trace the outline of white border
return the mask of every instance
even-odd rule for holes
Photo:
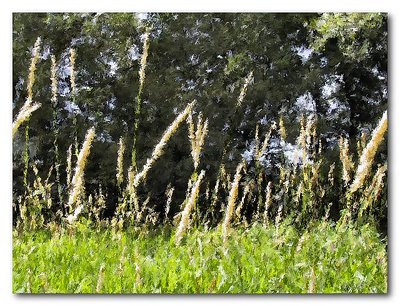
[[[123,305],[139,304],[144,305],[153,305],[158,302],[167,305],[188,305],[221,304],[239,305],[243,303],[250,303],[254,305],[263,305],[267,303],[282,305],[319,305],[323,303],[327,305],[349,302],[353,305],[376,305],[377,303],[394,304],[400,296],[398,292],[399,285],[399,248],[398,243],[400,203],[396,186],[399,181],[399,134],[400,127],[399,106],[399,62],[396,56],[400,55],[399,44],[399,8],[396,4],[397,0],[364,0],[360,1],[338,0],[331,1],[295,0],[264,1],[258,0],[235,1],[231,0],[206,0],[199,3],[187,0],[155,1],[150,0],[140,1],[119,1],[105,2],[85,0],[51,1],[42,0],[24,1],[16,0],[12,1],[2,1],[0,12],[1,41],[3,45],[0,49],[1,85],[0,95],[2,108],[0,114],[1,134],[0,144],[4,145],[0,151],[1,171],[1,211],[0,216],[1,232],[1,257],[0,300],[6,305],[68,305],[106,305],[113,301]],[[11,291],[12,254],[11,231],[12,145],[11,139],[12,63],[12,12],[33,12],[87,12],[96,11],[119,12],[129,11],[138,12],[244,12],[325,12],[330,11],[363,12],[372,11],[389,13],[389,30],[390,40],[389,63],[389,96],[390,100],[389,115],[389,176],[390,210],[389,221],[390,271],[389,294],[385,296],[371,295],[352,296],[348,295],[327,296],[322,295],[316,296],[249,296],[114,296],[109,295],[101,296],[12,296]]]

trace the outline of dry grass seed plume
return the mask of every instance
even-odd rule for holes
[[[41,105],[40,103],[33,103],[35,104],[28,103],[28,99],[27,102],[25,102],[13,123],[12,128],[12,136],[14,137],[20,125],[26,121],[28,121],[32,113],[38,109]]]
[[[66,169],[67,179],[67,185],[68,189],[70,188],[72,171],[72,144],[68,147],[67,154],[67,165]]]
[[[385,111],[377,126],[373,132],[371,139],[363,151],[356,172],[354,180],[349,189],[350,193],[353,193],[359,189],[363,184],[371,169],[374,158],[379,146],[383,140],[385,133],[387,130],[387,111]]]
[[[244,189],[242,197],[238,206],[235,211],[235,214],[238,221],[240,221],[242,208],[243,208],[246,198],[250,191],[251,186],[252,188],[251,184],[247,184]]]
[[[169,183],[166,189],[165,194],[167,198],[165,212],[165,220],[168,220],[168,214],[170,210],[170,205],[172,201],[172,197],[174,192],[174,189],[176,188],[172,187],[171,183]]]
[[[75,69],[76,57],[76,50],[72,48],[70,48],[70,55],[69,59],[70,63],[70,73],[71,93],[70,91],[71,98],[73,103],[76,104],[77,89],[76,86],[76,73]],[[73,110],[73,134],[75,151],[74,153],[76,157],[77,158],[78,158],[79,152],[78,135],[77,126],[77,114],[76,110]]]
[[[50,209],[52,205],[51,190],[52,183],[48,183],[50,177],[53,170],[53,166],[50,167],[49,172],[47,178],[43,185],[41,177],[39,175],[39,171],[36,166],[33,163],[32,168],[35,175],[34,186],[33,185],[34,189],[33,188],[32,193],[36,195],[40,194],[43,200],[47,202],[47,208],[49,208]]]
[[[117,163],[117,172],[116,174],[117,186],[120,188],[123,182],[123,160],[125,149],[125,144],[122,136],[119,141],[119,145]]]
[[[148,158],[141,172],[136,173],[136,167],[132,164],[128,171],[128,183],[127,190],[129,194],[130,198],[130,202],[133,203],[134,213],[131,215],[138,217],[139,211],[139,200],[136,192],[137,188],[142,180],[145,180],[148,172],[156,161],[163,155],[163,151],[169,140],[172,136],[177,130],[179,126],[187,117],[191,112],[196,102],[195,100],[187,105],[185,109],[179,114],[167,129],[164,133],[161,139],[157,144],[154,149],[150,158]]]
[[[31,114],[42,105],[39,103],[32,103],[33,99],[33,87],[35,80],[35,74],[37,63],[39,59],[40,51],[41,38],[39,36],[35,43],[33,50],[31,62],[29,70],[29,74],[28,78],[27,87],[28,96],[24,104],[21,108],[16,118],[13,123],[12,128],[12,137],[13,137],[22,123],[29,120]]]
[[[195,171],[196,171],[199,165],[199,159],[201,150],[204,144],[206,133],[207,135],[208,127],[208,120],[204,121],[203,123],[202,113],[198,114],[198,119],[196,129],[191,114],[189,114],[187,120],[189,128],[189,137],[191,144],[191,153],[194,163]]]
[[[58,94],[57,65],[56,59],[54,55],[51,55],[51,90],[52,94],[51,101],[53,112],[53,118],[52,127],[54,134],[53,146],[54,148],[55,159],[56,181],[59,200],[60,204],[64,202],[63,195],[63,189],[62,185],[60,181],[60,161],[58,141],[59,130],[58,121],[58,102],[57,98]]]
[[[87,161],[90,151],[91,144],[95,137],[95,130],[93,126],[91,129],[89,129],[86,135],[85,140],[79,153],[74,175],[72,179],[71,185],[71,189],[68,202],[68,207],[71,213],[75,209],[74,205],[81,194],[83,187],[83,182],[84,172]],[[79,214],[69,215],[67,219],[71,223],[76,219]]]
[[[148,172],[154,163],[160,158],[163,153],[163,150],[171,136],[175,133],[179,126],[186,118],[192,110],[194,105],[195,105],[195,101],[191,102],[193,103],[188,104],[182,113],[180,113],[164,133],[161,139],[154,149],[150,158],[148,158],[146,163],[143,168],[142,171],[135,175],[134,180],[134,186],[137,187],[141,180],[145,179]]]
[[[246,77],[244,81],[244,84],[242,88],[239,96],[238,99],[236,107],[240,107],[246,95],[248,86],[253,80],[253,71],[251,71]]]
[[[275,122],[273,122],[268,132],[265,137],[265,138],[261,147],[256,154],[256,159],[259,160],[262,156],[262,155],[266,153],[268,147],[272,132],[275,130],[276,130],[277,127]],[[257,135],[258,137],[258,132]]]
[[[71,93],[74,97],[76,93],[76,82],[75,69],[76,57],[76,53],[75,49],[71,48],[70,51],[70,59],[69,57],[70,63],[70,75],[71,89]]]
[[[53,105],[53,107],[56,107],[57,105],[57,99],[58,85],[57,72],[57,68],[56,59],[54,55],[51,55],[51,64],[52,62],[51,69],[51,88],[52,94],[51,101]]]
[[[29,74],[27,87],[28,97],[29,102],[32,102],[33,98],[33,87],[35,80],[35,74],[37,63],[39,59],[41,41],[41,37],[38,37],[35,43],[33,50],[33,54],[30,67],[29,70]]]
[[[132,155],[132,169],[136,172],[138,171],[137,166],[137,142],[139,126],[141,110],[142,101],[141,99],[144,86],[145,76],[145,72],[147,64],[147,60],[149,48],[150,29],[147,29],[145,34],[143,36],[144,40],[143,45],[143,53],[141,57],[140,67],[139,72],[139,90],[134,102],[134,121],[133,132]]]
[[[297,140],[297,144],[300,146],[301,150],[301,155],[300,157],[304,165],[304,162],[306,158],[306,127],[305,118],[303,114],[302,113],[300,120],[300,132]],[[297,159],[298,157],[294,158]],[[296,153],[297,155],[297,150]]]
[[[244,165],[244,161],[241,161],[237,167],[233,182],[230,191],[228,199],[227,207],[226,208],[225,217],[222,225],[223,239],[226,242],[229,233],[228,233],[236,201],[238,195],[239,185],[240,180],[242,176],[241,173],[242,168],[243,169]]]
[[[287,138],[287,134],[286,129],[284,123],[283,117],[281,114],[279,122],[279,132],[282,140],[285,141],[286,141]]]
[[[183,237],[184,233],[187,228],[189,222],[190,216],[191,211],[195,205],[195,203],[197,200],[198,195],[201,182],[205,174],[205,170],[202,170],[199,175],[196,182],[193,185],[191,191],[190,197],[186,200],[186,204],[182,213],[180,223],[177,230],[175,238],[175,242],[178,246],[179,245]]]
[[[259,126],[257,123],[255,133],[255,151],[258,155],[259,149],[260,151],[260,146],[259,131]]]
[[[371,205],[374,201],[378,199],[382,191],[382,189],[384,185],[384,178],[386,174],[387,168],[387,163],[385,163],[385,164],[379,167],[376,173],[373,178],[371,183],[367,190],[364,194],[364,200],[362,201],[362,205],[360,209],[358,214],[358,218],[361,218],[363,214]]]
[[[268,217],[268,211],[271,205],[272,199],[272,183],[273,182],[269,181],[266,188],[266,192],[265,207],[263,219],[265,227],[266,226],[267,226],[269,222]]]
[[[147,63],[148,52],[149,48],[149,38],[150,34],[148,29],[144,35],[143,53],[141,58],[139,74],[140,88],[139,87],[140,92],[142,91],[144,83],[145,77],[145,71]]]
[[[103,289],[105,274],[105,267],[104,263],[102,263],[99,269],[98,279],[96,287],[96,293],[101,293],[102,289]]]
[[[354,162],[353,164],[352,158],[349,152],[349,146],[348,139],[346,138],[340,137],[339,141],[340,159],[342,163],[343,174],[342,179],[343,177],[344,185],[346,186],[348,185],[351,179],[351,175],[354,167]]]

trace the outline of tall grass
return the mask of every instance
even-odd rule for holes
[[[222,229],[224,240],[225,242],[227,239],[229,234],[229,230],[231,221],[233,214],[236,201],[237,197],[238,197],[239,183],[242,176],[241,172],[243,168],[244,164],[244,161],[243,161],[237,166],[236,171],[229,194],[228,202],[227,205],[224,220],[222,224]]]
[[[190,196],[186,201],[185,207],[181,215],[181,220],[176,233],[175,240],[176,244],[180,244],[181,241],[183,237],[183,235],[188,226],[191,211],[195,205],[196,202],[198,197],[200,185],[205,174],[205,170],[202,170],[196,181],[193,185],[191,191]]]
[[[316,131],[317,121],[312,117],[300,117],[299,133],[296,143],[300,164],[295,157],[293,166],[288,160],[281,165],[279,183],[266,179],[261,161],[268,154],[272,135],[278,135],[282,144],[287,143],[287,134],[282,115],[279,120],[279,128],[274,121],[268,130],[264,132],[264,139],[260,138],[260,128],[257,124],[255,132],[255,175],[251,176],[247,171],[240,172],[247,167],[245,161],[240,162],[232,182],[229,173],[225,173],[225,165],[221,161],[215,183],[211,186],[206,177],[202,178],[207,186],[204,199],[208,204],[207,216],[213,218],[212,222],[215,224],[221,221],[224,240],[228,238],[228,230],[236,213],[239,223],[248,224],[248,216],[241,217],[242,213],[252,209],[251,221],[267,224],[273,217],[277,228],[284,217],[297,212],[296,221],[304,225],[311,220],[321,218],[328,214],[332,203],[324,203],[325,199],[337,190],[333,173],[336,168],[332,164],[326,177],[321,177],[321,170],[326,162],[321,152],[321,148],[316,149],[321,143]],[[125,191],[123,188],[123,158],[126,148],[122,137],[120,140],[117,159],[116,183],[121,195],[116,214],[120,220],[128,218],[138,221],[144,212],[153,210],[142,203],[142,198],[136,193],[140,183],[146,180],[147,175],[161,157],[168,142],[185,119],[188,125],[188,134],[194,166],[194,170],[188,184],[187,201],[191,196],[193,184],[199,183],[198,172],[201,152],[205,142],[208,129],[208,119],[203,117],[201,111],[197,117],[197,121],[193,120],[192,113],[196,102],[194,101],[186,106],[165,131],[140,171],[132,165],[128,170],[128,180]],[[340,201],[341,208],[345,210],[353,209],[352,214],[362,216],[379,198],[363,196],[363,191],[357,196],[352,195],[358,190],[362,188],[364,183],[372,178],[370,171],[374,162],[374,157],[387,129],[387,116],[385,111],[369,142],[365,145],[365,135],[360,141],[359,148],[364,147],[353,178],[354,161],[349,151],[348,139],[340,138],[338,148],[341,167],[345,201]],[[82,150],[78,154],[74,176],[72,178],[72,150],[71,145],[67,155],[67,182],[70,192],[67,204],[68,210],[67,219],[74,221],[83,209],[77,210],[80,205],[75,205],[79,200],[84,188],[83,176],[87,158],[94,135],[94,128],[88,131]],[[57,138],[57,83],[55,58],[51,56],[52,61],[51,81],[52,85],[53,125],[55,136],[54,144],[56,157],[55,167],[59,198],[62,203]],[[374,187],[366,186],[366,191],[378,194],[384,184],[384,168],[380,167],[379,174],[371,182]],[[241,105],[252,78],[251,72],[246,78],[238,100]],[[141,65],[140,86],[143,87],[147,54],[144,54]],[[195,224],[199,227],[200,213],[196,199],[193,203]],[[71,75],[75,75],[75,53],[71,48]],[[71,80],[72,96],[76,95],[76,82],[74,76]],[[223,220],[219,219],[221,214],[216,213],[218,202],[223,213]],[[242,178],[246,181],[244,189],[239,185]],[[221,190],[228,195],[226,199],[220,197]],[[251,202],[256,198],[256,207],[251,208]],[[148,43],[145,39],[144,50],[148,50]],[[35,71],[33,58],[30,71]],[[239,205],[235,205],[240,194]],[[272,208],[271,203],[277,203]],[[168,207],[172,204],[169,200]]]
[[[374,159],[374,158],[379,146],[383,140],[385,134],[387,130],[387,111],[385,111],[377,126],[374,130],[371,138],[364,150],[362,152],[360,159],[359,164],[357,168],[354,180],[349,190],[352,194],[353,193],[358,190],[363,184],[365,180],[371,169]]]
[[[59,130],[58,119],[58,98],[57,100],[58,92],[57,66],[55,55],[51,55],[51,89],[52,95],[51,100],[53,111],[53,116],[52,127],[54,134],[54,139],[53,143],[55,155],[55,162],[56,180],[55,182],[57,186],[58,195],[60,204],[64,202],[63,196],[62,185],[60,179],[60,159],[58,141]]]
[[[160,158],[167,143],[172,136],[177,130],[179,126],[186,118],[192,110],[195,104],[195,100],[194,102],[189,103],[186,107],[175,119],[167,129],[162,136],[160,140],[155,147],[152,153],[150,158],[148,158],[145,164],[140,172],[135,175],[133,184],[136,188],[140,182],[146,178],[147,174],[155,162]]]
[[[39,108],[40,104],[33,104],[33,88],[35,81],[35,74],[37,63],[39,59],[40,53],[41,39],[42,38],[38,37],[35,43],[32,53],[31,63],[29,68],[29,72],[27,86],[27,97],[26,101],[21,110],[22,112],[18,115],[13,128],[15,132],[21,122],[26,121],[25,130],[25,141],[24,164],[24,185],[27,190],[28,183],[27,178],[28,174],[29,162],[29,120],[30,114],[38,108]]]
[[[135,99],[134,108],[134,119],[133,136],[132,159],[132,167],[133,171],[137,172],[137,141],[141,112],[142,98],[143,86],[144,88],[145,74],[148,54],[150,41],[149,40],[150,35],[150,31],[148,28],[145,34],[144,33],[143,52],[141,59],[139,73],[139,88],[138,93]]]
[[[121,189],[121,185],[122,185],[124,177],[123,168],[123,160],[125,149],[125,145],[123,137],[121,137],[119,141],[119,145],[117,161],[117,167],[116,180],[118,188]]]
[[[102,215],[108,199],[100,184],[94,193],[86,194],[84,178],[91,146],[96,136],[94,126],[88,130],[80,151],[78,146],[77,113],[73,114],[73,140],[67,151],[66,182],[68,202],[64,203],[61,181],[57,118],[57,62],[52,55],[51,79],[55,160],[55,182],[50,181],[53,168],[49,169],[46,180],[40,176],[36,164],[29,164],[29,117],[41,104],[32,103],[36,64],[39,56],[40,39],[35,42],[27,86],[28,98],[13,123],[13,136],[22,123],[26,122],[26,138],[24,164],[25,197],[18,200],[19,215],[16,229],[32,230],[27,237],[33,238],[38,230],[38,239],[48,248],[76,232],[81,240],[94,228],[99,235],[93,238],[96,244],[110,242],[119,253],[107,264],[116,265],[114,270],[103,261],[85,267],[96,279],[65,280],[53,287],[57,280],[45,270],[40,278],[27,262],[13,268],[18,271],[13,290],[25,292],[118,292],[212,292],[336,292],[340,290],[359,292],[386,292],[386,260],[384,246],[372,232],[374,211],[386,208],[385,192],[387,164],[376,165],[375,156],[387,130],[387,112],[383,114],[368,143],[366,134],[362,134],[357,145],[359,161],[352,155],[348,138],[340,138],[336,152],[339,163],[333,163],[324,156],[316,116],[300,117],[297,137],[292,145],[282,116],[267,128],[257,125],[254,132],[254,165],[240,157],[235,171],[228,169],[224,155],[229,151],[232,132],[224,138],[224,149],[215,180],[201,168],[201,158],[207,139],[209,122],[201,112],[194,118],[195,108],[201,108],[195,101],[187,104],[166,129],[141,168],[137,164],[137,141],[149,44],[149,33],[145,34],[139,74],[139,89],[135,102],[132,155],[132,162],[124,179],[125,136],[119,139],[115,182],[118,190],[118,200],[114,214],[109,220]],[[193,161],[193,171],[188,180],[186,196],[183,202],[174,203],[174,188],[171,181],[165,192],[165,203],[154,203],[151,193],[137,192],[163,155],[168,143],[186,121],[188,129],[189,155]],[[292,160],[283,155],[273,169],[278,175],[267,174],[265,162],[275,144],[293,146],[297,155]],[[78,96],[76,80],[76,51],[70,49],[71,98],[75,104]],[[245,78],[236,103],[235,112],[242,106],[253,77],[251,71]],[[373,252],[367,260],[361,259],[356,267],[349,258],[341,261],[351,250],[362,256]],[[19,256],[29,244],[23,236],[17,236],[15,256]],[[338,280],[332,267],[332,261],[346,278],[358,278],[353,287],[344,279]],[[156,275],[154,262],[169,269],[167,279]],[[151,252],[151,241],[158,241],[154,261],[144,253]],[[55,183],[60,205],[53,206],[52,187]],[[335,205],[343,216],[330,219],[331,208]],[[124,229],[140,241],[126,245],[127,238]],[[180,211],[173,217],[171,207],[181,203]],[[27,176],[28,168],[33,170],[34,178],[31,185]],[[342,234],[346,243],[342,248],[339,242]],[[179,277],[200,287],[178,281]],[[363,244],[353,237],[362,234]],[[34,253],[51,262],[44,253]],[[263,273],[250,273],[247,269],[254,269]],[[181,263],[186,265],[185,270],[178,267]],[[370,242],[371,249],[362,248]],[[205,257],[212,263],[209,269]],[[62,267],[60,272],[72,271]],[[88,251],[82,245],[82,254]],[[187,266],[191,262],[196,269]],[[193,258],[183,261],[184,256]],[[115,270],[121,279],[116,279]],[[370,271],[376,278],[368,276]],[[321,271],[321,261],[325,269]],[[167,250],[172,256],[166,256]]]
[[[95,129],[93,128],[89,129],[86,135],[85,140],[79,153],[77,161],[73,178],[72,177],[71,188],[68,203],[67,205],[69,210],[70,215],[67,218],[70,223],[74,222],[79,215],[83,208],[83,204],[76,208],[76,203],[79,202],[83,192],[84,186],[84,173],[88,157],[90,152],[90,148],[93,141],[95,137]]]
[[[40,103],[32,103],[34,104],[29,103],[25,103],[20,110],[12,125],[12,137],[14,137],[20,125],[29,120],[30,117],[32,113],[38,109],[41,105]]]
[[[74,48],[70,48],[70,55],[69,59],[70,63],[70,73],[71,97],[72,101],[74,104],[74,106],[77,106],[77,99],[76,101],[77,96],[76,75],[76,51]],[[74,147],[74,151],[75,157],[77,160],[79,153],[78,134],[77,117],[77,113],[75,109],[74,108],[73,115],[73,131]]]

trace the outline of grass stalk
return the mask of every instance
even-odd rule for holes
[[[75,67],[76,59],[76,50],[72,48],[70,48],[70,55],[69,59],[70,63],[70,75],[71,91],[71,95],[72,101],[75,108],[77,105],[76,98],[77,94],[76,81],[76,71]],[[73,131],[74,147],[74,151],[76,159],[78,159],[79,151],[78,136],[77,117],[77,113],[75,109],[73,111]]]
[[[147,159],[146,163],[143,167],[141,171],[134,176],[134,180],[133,184],[136,188],[141,181],[145,179],[149,170],[150,170],[153,164],[162,156],[164,148],[169,140],[172,136],[177,130],[179,126],[186,118],[192,110],[195,104],[195,100],[189,104],[186,107],[176,118],[167,129],[164,133],[160,140],[155,147],[152,153],[150,158]]]
[[[149,38],[150,34],[148,29],[144,35],[143,52],[141,59],[139,73],[139,88],[138,93],[135,99],[134,108],[134,119],[133,134],[132,157],[132,166],[135,172],[137,172],[137,140],[140,120],[141,112],[142,98],[142,94],[144,85],[145,77],[145,73],[147,64],[147,60],[149,47]]]
[[[58,101],[57,97],[58,93],[57,65],[55,56],[52,54],[51,59],[52,66],[51,67],[51,88],[52,93],[51,102],[53,110],[53,117],[52,126],[54,137],[53,143],[55,155],[55,164],[56,182],[59,200],[61,207],[63,202],[64,204],[63,198],[62,187],[60,179],[60,162],[58,142],[59,129],[58,124],[58,114],[57,110],[58,106]]]

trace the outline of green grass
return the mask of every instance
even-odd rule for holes
[[[187,235],[180,246],[175,246],[172,232],[165,228],[161,230],[136,232],[131,230],[115,234],[109,229],[95,230],[82,225],[71,232],[65,229],[54,232],[43,230],[32,233],[13,233],[13,293],[96,293],[96,288],[102,293],[308,293],[387,293],[387,264],[386,241],[381,241],[375,229],[368,225],[359,228],[351,227],[339,232],[331,223],[319,222],[309,227],[309,231],[299,233],[292,225],[282,224],[277,234],[273,226],[266,229],[257,224],[247,229],[241,228],[233,230],[227,244],[223,245],[220,230],[194,230]],[[103,282],[99,281],[99,269],[104,264]],[[303,240],[299,248],[299,242],[304,233]]]

